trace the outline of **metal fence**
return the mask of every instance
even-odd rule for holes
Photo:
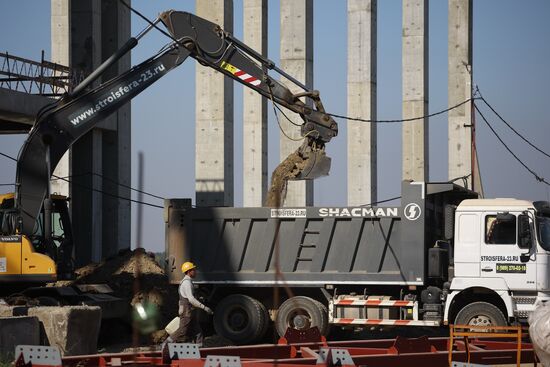
[[[69,67],[48,61],[44,60],[44,51],[42,51],[41,61],[39,62],[22,58],[5,53],[0,53],[0,88],[18,91],[31,94],[36,94],[46,96],[59,96],[71,91],[74,86],[83,78],[72,71]]]

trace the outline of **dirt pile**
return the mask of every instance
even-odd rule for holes
[[[75,284],[108,284],[113,290],[115,296],[128,300],[130,304],[147,301],[154,303],[160,311],[160,318],[159,329],[167,324],[177,313],[178,296],[175,287],[170,287],[168,279],[160,265],[155,261],[154,256],[147,254],[143,249],[133,251],[127,250],[121,252],[116,256],[107,259],[97,264],[90,264],[76,270],[76,280],[57,282],[57,286]],[[139,268],[139,292],[134,295],[134,283]]]

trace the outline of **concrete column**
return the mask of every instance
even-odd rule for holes
[[[105,192],[112,195],[102,195],[103,206],[102,215],[103,226],[102,245],[101,253],[104,258],[116,254],[121,248],[130,248],[131,234],[131,208],[129,200],[122,200],[115,197],[130,198],[131,172],[131,104],[129,103],[120,108],[102,122],[102,170],[103,178],[100,178],[100,184]],[[119,0],[103,0],[101,24],[102,28],[102,60],[106,59],[124,44],[131,37],[130,20],[130,12]],[[119,75],[131,67],[131,55],[127,54],[104,74],[103,79],[105,81]]]
[[[424,116],[428,114],[428,32],[428,0],[403,0],[402,62],[403,104],[402,114],[404,119]],[[417,181],[427,181],[429,177],[428,142],[428,118],[403,123],[402,132],[402,178]]]
[[[130,104],[124,106],[100,123],[97,127],[74,144],[69,154],[65,155],[56,169],[55,174],[59,176],[71,176],[70,195],[72,197],[71,206],[77,265],[100,260],[115,253],[121,248],[130,247],[131,224],[130,217],[130,202],[115,197],[130,197],[130,150],[131,133],[130,128]],[[87,75],[95,69],[130,37],[130,11],[116,0],[95,0],[89,1],[51,0],[52,58],[55,62],[70,66],[77,72]],[[132,63],[128,54],[116,65],[107,70],[102,77],[103,81],[113,78],[129,68]],[[69,195],[69,186],[67,182],[59,180],[52,180],[52,191]]]
[[[233,161],[234,157],[233,96],[233,83],[231,79],[212,69],[196,64],[196,190],[196,206],[232,206],[234,202],[234,170]],[[196,14],[219,25],[227,31],[233,33],[233,0],[196,0]]]
[[[472,0],[449,0],[448,13],[448,106],[454,106],[472,97]],[[470,175],[472,171],[471,128],[471,105],[468,103],[450,111],[448,115],[449,123],[448,131],[449,179]],[[468,176],[468,188],[472,188],[472,179]]]
[[[248,88],[243,88],[243,207],[258,207],[263,205],[265,201],[267,188],[267,151],[268,147],[267,134],[267,100],[254,91]],[[243,0],[244,43],[266,57],[267,55],[268,37],[267,39],[268,9],[267,0]]]
[[[96,174],[102,174],[101,132],[91,131],[75,143],[72,147],[69,160],[70,165],[71,185],[70,184],[71,208],[76,263],[77,267],[92,261],[101,261],[102,235],[103,229],[101,217],[102,213],[102,196],[98,191],[102,191],[101,182]],[[101,62],[101,1],[97,0],[89,1],[71,1],[69,10],[70,22],[70,53],[71,57],[69,65],[74,69],[87,75],[97,68]]]
[[[347,115],[350,116],[373,120],[377,118],[376,107],[377,59],[377,0],[348,0],[348,50],[347,95]],[[347,151],[348,163],[348,206],[360,205],[377,201],[377,147],[376,124],[352,121],[347,121],[348,143]]]
[[[304,84],[309,88],[313,88],[313,0],[281,0],[280,5],[280,65],[283,70]],[[313,181],[289,181],[286,195],[285,206],[298,206],[313,205]],[[281,160],[285,159],[289,154],[295,151],[302,141],[289,140],[281,133],[280,142],[280,154]],[[300,138],[300,129],[280,115],[281,126],[285,133],[295,139]],[[300,88],[292,84],[285,78],[281,78],[282,83],[288,86],[293,93],[302,92]],[[289,113],[287,114],[295,124],[302,124],[303,120],[297,114]]]
[[[51,0],[51,61],[66,66],[70,65],[71,55],[71,33],[70,0]],[[58,177],[69,177],[69,153],[67,152],[62,158],[55,169],[54,175]],[[69,182],[54,178],[51,182],[51,186],[52,192],[67,196],[69,196]]]

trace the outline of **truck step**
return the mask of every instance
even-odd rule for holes
[[[439,321],[425,320],[407,320],[385,319],[370,319],[348,318],[334,318],[331,322],[332,324],[343,325],[371,325],[394,326],[432,326],[436,327],[441,325]]]

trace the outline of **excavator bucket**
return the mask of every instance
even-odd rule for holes
[[[265,206],[272,207],[282,207],[286,196],[286,190],[288,181],[303,180],[310,180],[329,175],[331,163],[331,159],[326,156],[325,150],[323,144],[319,145],[313,140],[306,139],[301,146],[278,165],[272,174],[270,187],[268,191]]]
[[[290,178],[290,180],[311,180],[330,175],[329,174],[331,163],[331,158],[326,156],[325,150],[312,150],[308,145],[308,149],[302,152],[302,162],[298,162],[296,165],[297,171],[295,176]]]

